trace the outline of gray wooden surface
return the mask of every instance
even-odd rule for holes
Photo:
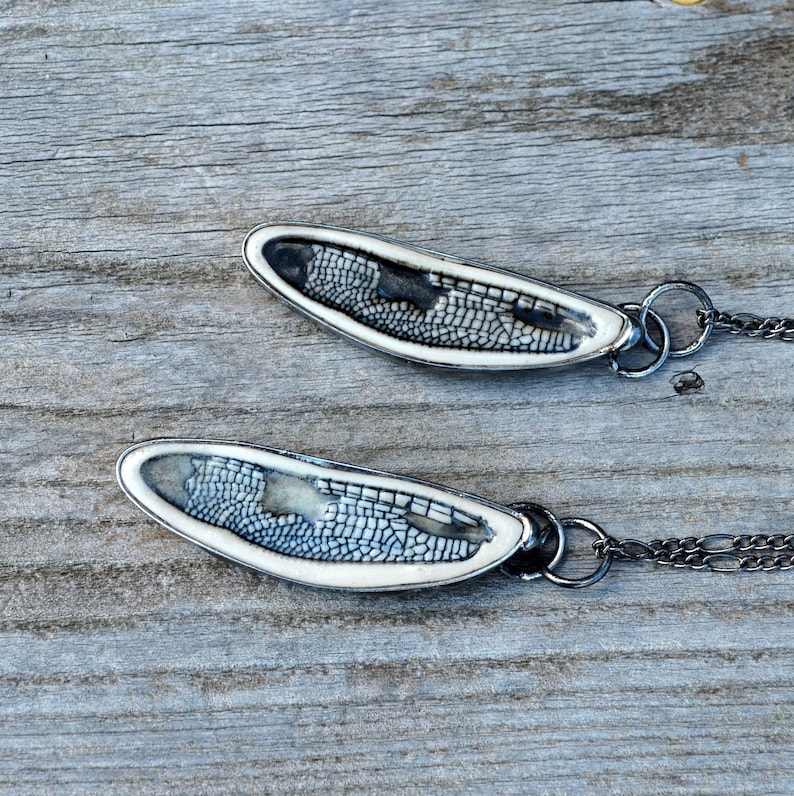
[[[130,442],[166,435],[243,439],[429,479],[506,502],[525,498],[599,522],[613,534],[648,538],[705,531],[790,531],[794,503],[792,346],[721,338],[695,358],[639,383],[617,380],[599,362],[568,371],[484,376],[431,372],[375,356],[325,333],[266,294],[244,271],[238,249],[249,227],[266,220],[308,220],[364,229],[520,271],[610,302],[636,301],[660,280],[685,277],[704,285],[721,308],[783,314],[794,312],[794,32],[794,2],[711,0],[690,8],[659,2],[380,2],[49,2],[10,1],[0,22],[1,360],[0,405],[0,790],[4,793],[792,793],[794,573],[722,576],[625,565],[582,593],[492,576],[424,593],[356,596],[311,590],[244,571],[210,556],[145,519],[121,496],[114,479],[115,458]],[[703,390],[678,395],[675,374],[691,368],[705,380]]]

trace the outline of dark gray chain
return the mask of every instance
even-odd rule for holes
[[[511,558],[501,569],[506,574],[526,580],[541,576],[558,585],[568,588],[581,588],[598,582],[606,573],[614,560],[648,561],[679,568],[720,572],[788,570],[794,568],[794,533],[750,534],[737,535],[718,533],[697,537],[672,538],[644,542],[633,538],[617,540],[590,521],[577,518],[560,519],[547,509],[536,504],[523,503],[512,506],[536,523],[539,530],[540,544]],[[601,563],[595,571],[583,577],[565,577],[553,572],[566,550],[568,533],[586,531],[598,536],[591,546]],[[555,536],[557,540],[553,558],[544,553],[543,546]]]
[[[763,317],[747,313],[731,314],[717,310],[706,292],[698,285],[684,281],[662,283],[655,287],[640,304],[620,304],[621,309],[630,314],[641,331],[634,346],[642,346],[656,355],[650,364],[639,368],[630,368],[620,364],[619,359],[620,351],[611,353],[608,361],[613,372],[625,378],[639,378],[650,375],[660,368],[668,358],[680,358],[689,356],[699,351],[715,331],[764,339],[776,339],[787,342],[794,342],[794,319],[774,316]],[[696,312],[697,323],[701,331],[699,335],[684,347],[672,347],[670,331],[663,318],[651,308],[661,296],[671,291],[681,291],[693,294],[702,305]],[[649,323],[656,329],[658,342],[649,332]]]
[[[711,308],[698,310],[697,315],[698,324],[703,330],[710,326],[713,331],[725,332],[736,335],[741,335],[766,339],[777,339],[787,342],[794,342],[794,318],[769,317],[765,318],[748,313],[731,314]]]
[[[785,570],[794,568],[794,534],[748,535],[713,534],[701,537],[688,537],[677,539],[654,540],[648,543],[633,539],[617,540],[611,537],[596,540],[592,545],[597,556],[602,559],[610,557],[623,560],[650,561],[675,567],[697,570],[728,571],[758,571]]]
[[[541,506],[526,503],[513,506],[540,525],[541,548],[552,535],[557,537],[554,559],[546,563],[540,549],[524,551],[501,567],[508,574],[525,579],[541,576],[558,585],[570,588],[579,588],[596,583],[606,574],[613,560],[651,561],[672,567],[725,572],[786,570],[794,568],[794,533],[754,534],[734,535],[719,533],[698,537],[671,538],[646,542],[634,539],[616,540],[590,521],[577,518],[560,519]],[[624,304],[620,307],[634,316],[641,333],[636,341],[657,356],[650,364],[640,368],[629,368],[620,364],[617,351],[609,356],[611,370],[627,378],[638,378],[652,374],[669,358],[687,357],[699,351],[714,331],[794,343],[794,318],[763,317],[747,313],[729,314],[715,309],[709,297],[701,287],[689,282],[679,281],[662,283],[652,290],[640,304]],[[696,315],[701,334],[684,347],[672,348],[669,328],[662,317],[651,306],[664,294],[671,291],[681,291],[693,294],[702,305]],[[591,546],[601,563],[596,571],[584,577],[575,578],[558,575],[553,571],[565,549],[567,532],[576,529],[592,532],[599,538]],[[656,328],[662,341],[656,342],[648,332],[649,320]]]

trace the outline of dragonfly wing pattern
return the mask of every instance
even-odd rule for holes
[[[119,480],[131,499],[168,527],[224,555],[272,573],[290,577],[290,573],[308,571],[312,582],[329,577],[331,581],[314,584],[368,589],[368,578],[353,577],[358,586],[338,581],[334,572],[374,574],[373,588],[397,588],[407,574],[418,572],[433,582],[459,579],[459,572],[480,571],[496,564],[528,537],[526,520],[508,509],[424,483],[252,446],[184,441],[160,441],[134,447],[119,460]]]
[[[384,561],[388,562],[455,561],[469,559],[491,534],[480,520],[446,505],[409,494],[365,487],[341,480],[300,478],[239,460],[215,457],[192,457],[190,461],[191,474],[183,484],[187,498],[182,508],[187,514],[210,524],[230,530],[263,547],[287,555],[322,561]],[[149,477],[149,485],[156,490],[156,479]]]
[[[627,343],[634,335],[632,322],[620,310],[518,275],[438,255],[373,236],[333,228],[283,224],[266,225],[251,232],[245,244],[244,255],[249,268],[265,286],[309,316],[347,336],[385,352],[416,361],[452,367],[489,368],[541,367],[600,356]]]

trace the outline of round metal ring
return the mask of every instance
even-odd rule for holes
[[[641,321],[643,332],[643,343],[658,355],[650,364],[642,368],[632,369],[620,366],[616,353],[610,353],[609,358],[610,367],[614,373],[626,378],[640,378],[652,374],[664,364],[670,354],[671,337],[669,329],[666,324],[656,312],[648,307],[644,310],[646,318]],[[647,316],[656,323],[662,335],[662,345],[660,346],[653,342],[653,349],[649,344],[650,336],[646,329]],[[640,312],[643,305],[633,304],[622,304],[619,308],[631,312]]]
[[[646,328],[646,318],[651,312],[651,305],[664,293],[674,290],[679,290],[691,293],[700,301],[703,310],[707,312],[713,309],[713,304],[707,293],[699,286],[693,283],[685,281],[663,283],[653,289],[645,298],[640,306],[638,319],[642,327]],[[709,338],[713,328],[713,323],[707,323],[698,337],[686,347],[678,349],[670,348],[669,357],[674,358],[686,357],[699,351]],[[644,342],[647,347],[655,353],[659,350],[660,346],[650,338],[646,331]]]
[[[563,557],[565,546],[565,532],[562,522],[548,509],[538,504],[529,502],[512,503],[510,508],[528,517],[534,522],[537,516],[547,521],[546,525],[541,530],[540,537],[537,544],[530,548],[520,548],[508,559],[501,565],[500,570],[506,575],[526,581],[533,580],[543,576],[543,569],[551,571],[558,566]],[[557,546],[551,560],[547,564],[542,557],[542,548],[551,533],[555,533],[557,540]],[[521,557],[530,558],[534,569],[523,569],[517,561],[512,560]]]
[[[580,578],[569,578],[558,575],[546,566],[542,568],[540,574],[549,581],[559,586],[567,588],[583,588],[594,584],[601,580],[610,568],[613,558],[611,552],[606,552],[597,570],[588,576]],[[601,540],[608,540],[608,536],[600,527],[590,521],[578,518],[566,518],[559,521],[564,528],[582,528],[590,531],[597,535]]]

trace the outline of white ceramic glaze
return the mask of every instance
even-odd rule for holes
[[[167,528],[220,555],[266,573],[308,585],[351,590],[392,590],[432,586],[463,580],[493,568],[521,547],[537,543],[535,525],[522,515],[496,503],[419,481],[277,450],[239,443],[189,440],[155,440],[133,446],[120,457],[117,469],[119,484],[136,505]]]
[[[409,246],[377,236],[326,226],[282,223],[261,225],[250,232],[243,246],[244,260],[255,277],[278,297],[321,324],[373,349],[410,361],[446,367],[473,369],[520,369],[562,365],[595,358],[624,347],[636,340],[636,326],[619,309],[520,275]]]

